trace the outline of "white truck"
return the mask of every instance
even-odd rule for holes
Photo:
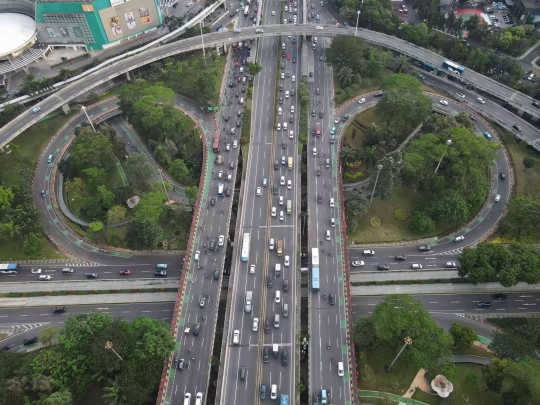
[[[251,313],[252,311],[252,297],[253,293],[252,291],[248,291],[246,292],[245,303],[245,312],[247,313]]]

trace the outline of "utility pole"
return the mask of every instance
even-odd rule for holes
[[[435,172],[436,174],[438,170],[443,158],[445,153],[447,152],[448,146],[452,144],[452,142],[450,139],[446,141],[446,145],[447,145],[444,152],[443,153],[439,161],[437,166],[436,167]]]
[[[107,341],[105,345],[105,349],[112,350],[118,358],[122,361],[124,361],[123,360],[119,354],[113,349],[113,343],[111,341]]]
[[[395,363],[401,354],[407,346],[412,344],[412,340],[410,337],[406,337],[404,340],[404,344],[403,346],[395,358],[390,365],[385,367],[385,372],[390,373],[392,372],[392,368]]]
[[[376,187],[378,179],[380,172],[383,168],[383,165],[379,165],[381,164],[377,165],[378,170],[374,186],[372,192],[370,202],[368,209],[368,211],[371,207],[372,202]]]
[[[95,133],[97,132],[94,126],[93,125],[92,121],[91,121],[89,116],[86,110],[86,107],[84,106],[82,106],[82,109],[86,116],[92,128]]]

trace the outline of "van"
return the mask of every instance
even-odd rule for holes
[[[282,313],[285,319],[286,318],[289,316],[289,308],[287,303],[286,302],[283,306]]]
[[[281,272],[281,265],[280,263],[276,263],[275,266],[275,276],[278,277],[280,276]]]
[[[286,131],[288,130],[288,126],[287,122],[284,122],[283,125],[283,130]]]
[[[203,396],[202,392],[198,392],[200,393],[197,393],[196,397],[196,401],[195,405],[203,405],[203,404],[202,400]]]
[[[326,240],[329,241],[330,241],[331,237],[330,230],[327,230],[326,233]]]
[[[338,376],[343,377],[344,375],[344,369],[343,362],[338,362]]]
[[[283,350],[282,353],[282,361],[281,363],[283,366],[287,366],[288,364],[288,352],[287,350]]]
[[[279,353],[279,348],[278,344],[273,344],[272,347],[273,351],[272,349],[272,356],[275,358],[277,358]]]
[[[293,157],[288,157],[288,170],[292,170],[293,166]]]
[[[49,155],[48,160],[47,159],[48,163],[51,163],[53,160],[53,155]]]
[[[200,251],[196,251],[194,257],[194,261],[197,262],[199,261],[200,257]]]
[[[186,393],[184,397],[184,401],[183,405],[190,405],[191,394],[190,393]]]
[[[287,200],[287,214],[290,215],[292,214],[292,202],[291,200]]]
[[[63,274],[72,274],[74,273],[74,269],[72,268],[63,268],[62,271]]]
[[[283,242],[282,240],[278,240],[277,245],[277,254],[278,256],[282,256],[283,248]]]
[[[279,328],[280,322],[280,316],[279,314],[275,314],[274,321],[274,326],[275,328]]]
[[[275,242],[274,238],[272,238],[270,239],[269,248],[270,250],[274,250],[275,246]]]
[[[327,397],[328,399],[327,392],[327,391],[323,389],[321,391],[320,399],[321,397],[321,402],[322,404],[326,404],[327,402]]]
[[[218,197],[223,197],[224,195],[224,185],[223,183],[219,183],[218,186]]]
[[[328,157],[325,162],[325,166],[326,168],[330,168],[330,160]]]
[[[330,207],[333,208],[334,208],[334,198],[330,198]]]

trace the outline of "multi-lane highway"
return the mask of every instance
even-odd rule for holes
[[[241,192],[241,215],[236,232],[237,243],[233,260],[235,272],[231,277],[232,299],[227,306],[230,315],[226,330],[226,347],[222,373],[224,381],[222,386],[220,404],[253,404],[259,401],[262,385],[266,386],[266,397],[270,398],[273,385],[278,399],[283,393],[294,399],[297,363],[295,349],[299,291],[296,282],[297,256],[297,210],[299,186],[297,140],[298,104],[296,94],[300,71],[299,44],[284,36],[261,39],[256,45],[257,62],[262,66],[262,71],[255,77],[252,109],[251,142],[245,171],[246,175]],[[266,24],[279,24],[283,2],[272,0],[264,3],[262,19]],[[250,249],[244,251],[243,238],[249,233]],[[246,300],[250,293],[252,297],[251,308],[246,312]],[[279,90],[276,100],[276,86],[281,86]],[[241,373],[245,369],[245,379]],[[235,334],[239,334],[237,343]]]

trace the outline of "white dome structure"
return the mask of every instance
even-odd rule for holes
[[[0,13],[0,60],[12,59],[18,56],[33,45],[36,41],[37,35],[36,23],[32,18],[26,15],[17,13]]]

